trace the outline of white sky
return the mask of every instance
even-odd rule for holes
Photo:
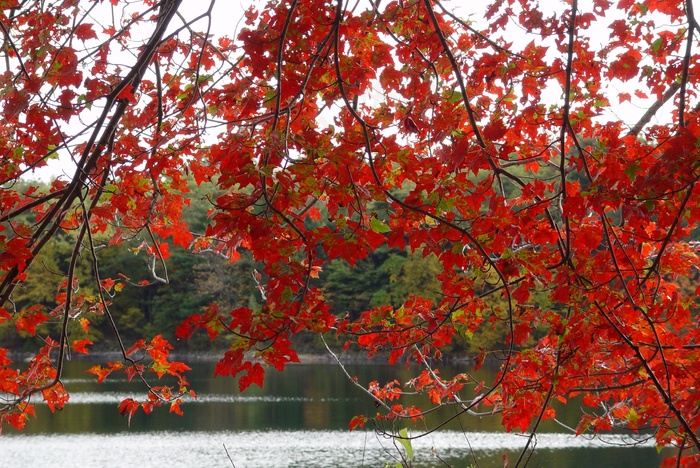
[[[216,0],[213,12],[211,32],[215,35],[226,35],[234,38],[243,24],[241,20],[243,12],[248,4],[254,4],[256,0]],[[605,120],[622,119],[633,124],[644,112],[649,104],[633,97],[634,103],[617,104],[615,94],[623,91],[630,92],[623,84],[609,83],[612,92],[611,102],[612,108],[606,111]],[[483,13],[480,12],[491,2],[473,1],[469,2],[447,1],[445,5],[456,9],[457,14],[474,22],[477,29],[481,29],[486,23],[481,20]],[[35,170],[29,177],[47,181],[61,174],[72,174],[75,169],[67,156],[49,161],[48,166]],[[209,6],[209,0],[184,0],[180,10],[184,18],[193,18],[205,12]],[[570,8],[570,2],[563,0],[540,0],[540,9],[546,17],[554,12],[562,12]],[[591,29],[587,33],[591,39],[591,44],[596,47],[602,46],[609,37],[609,31],[603,23],[596,29]],[[513,34],[515,42],[521,37],[529,42],[533,36],[528,36],[518,27],[513,25],[508,28],[508,34]],[[578,5],[581,12],[593,11],[593,0],[580,0]],[[551,103],[560,99],[561,89],[550,89]],[[194,25],[195,29],[204,30],[206,26],[205,19]],[[606,18],[610,21],[625,17],[618,12],[616,17],[611,14]],[[176,28],[182,23],[176,17],[172,23]],[[125,63],[133,63],[134,57],[125,57]],[[668,110],[663,110],[659,115],[669,114]],[[259,1],[260,6],[264,8],[264,3]]]
[[[248,6],[256,0],[216,0],[213,8],[211,31],[215,35],[226,35],[230,37],[235,37],[242,26],[243,13]],[[28,178],[47,182],[61,175],[71,177],[75,170],[75,166],[68,155],[64,153],[57,158],[47,161],[47,165],[28,174]],[[209,7],[211,0],[183,0],[179,11],[186,20],[195,18],[205,13]],[[206,17],[193,25],[194,30],[205,31],[207,27]],[[118,59],[126,64],[133,63],[135,59],[133,55],[125,54]],[[171,22],[171,30],[182,26],[182,21],[176,17]],[[144,29],[144,40],[147,39],[153,27],[150,23],[148,29]],[[83,121],[88,122],[92,120],[88,117]],[[83,126],[76,123],[76,129]],[[94,29],[98,31],[99,27]]]

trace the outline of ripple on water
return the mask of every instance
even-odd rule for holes
[[[242,432],[164,432],[139,434],[125,433],[106,435],[89,434],[67,435],[5,435],[0,438],[0,450],[5,468],[21,468],[51,466],[64,468],[109,467],[232,467],[238,468],[266,466],[283,467],[382,466],[396,454],[392,441],[368,431],[246,431]],[[435,455],[468,460],[471,452],[498,452],[521,449],[526,443],[526,437],[512,434],[469,432],[441,432],[434,437],[430,436],[414,440],[413,445],[416,456],[416,466],[438,466]],[[596,438],[573,437],[567,434],[542,434],[537,436],[537,450],[553,450],[577,448],[604,448],[631,442],[630,436],[612,435]],[[647,447],[653,446],[653,441],[647,441],[640,444]]]

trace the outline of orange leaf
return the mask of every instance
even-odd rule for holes
[[[86,346],[90,345],[94,345],[92,341],[88,339],[84,339],[80,340],[75,340],[71,343],[75,351],[79,353],[85,354],[89,354],[89,352],[86,347]]]

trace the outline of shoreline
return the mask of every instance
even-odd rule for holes
[[[387,360],[389,354],[378,354],[370,358],[357,353],[338,354],[343,365],[348,364],[354,365],[359,364],[392,366]],[[199,352],[188,353],[174,352],[169,355],[169,359],[184,362],[215,362],[221,359],[226,350],[218,352]],[[113,361],[122,360],[122,354],[118,351],[100,351],[92,353],[75,355],[67,357],[67,361]],[[298,353],[299,362],[291,362],[287,364],[291,365],[338,364],[333,356],[327,353]],[[16,362],[27,362],[34,357],[31,353],[9,351],[7,357]],[[453,364],[458,363],[471,363],[475,361],[471,358],[463,356],[448,357],[441,362]],[[405,365],[405,361],[401,361],[392,365]]]

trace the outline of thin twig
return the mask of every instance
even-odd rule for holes
[[[224,442],[224,444],[222,444],[225,452],[230,462],[233,467],[234,468],[235,468],[235,464],[226,447]]]

